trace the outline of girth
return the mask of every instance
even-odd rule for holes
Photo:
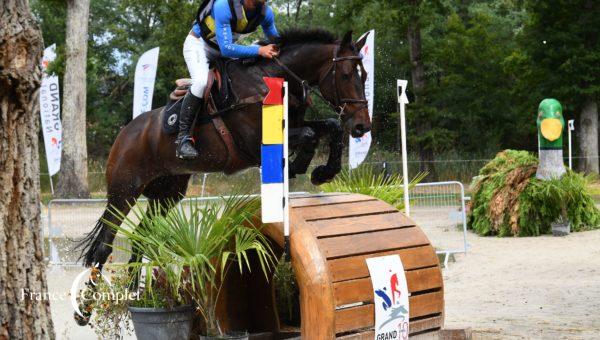
[[[210,71],[208,78],[207,85],[204,92],[204,108],[203,112],[211,117],[211,120],[213,125],[219,134],[227,149],[227,159],[224,170],[225,174],[235,173],[245,167],[246,163],[243,159],[242,161],[233,137],[223,120],[219,111],[211,94],[211,90],[218,75],[215,71]]]

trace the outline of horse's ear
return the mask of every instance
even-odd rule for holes
[[[368,37],[370,33],[370,31],[369,31],[360,38],[359,39],[355,44],[356,47],[358,51],[362,50],[362,49],[366,43]]]
[[[343,48],[347,48],[351,47],[352,43],[352,32],[351,30],[347,32],[346,33],[344,36],[340,45]]]

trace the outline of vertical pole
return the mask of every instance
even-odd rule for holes
[[[204,173],[203,176],[202,186],[201,193],[201,197],[204,197],[205,193],[205,185],[206,181],[207,173]]]
[[[569,169],[572,169],[572,132],[574,129],[574,120],[569,120],[568,123],[568,159]]]
[[[461,199],[460,197],[461,203],[462,218],[463,228],[463,244],[464,254],[468,253],[467,252],[468,247],[467,238],[467,226],[466,213],[465,194],[464,187],[461,182],[460,184],[459,182],[460,189]]]
[[[49,175],[49,179],[51,191],[52,197],[54,197],[54,190],[53,186],[52,175]]]
[[[290,223],[289,218],[289,161],[288,138],[288,83],[284,81],[283,87],[284,91],[283,106],[283,130],[284,134],[283,143],[284,169],[283,168],[284,182],[284,200],[283,204],[284,214],[283,224],[284,228],[284,236],[286,249],[284,249],[288,257],[291,256],[289,248]]]
[[[406,129],[405,114],[405,106],[408,102],[408,100],[405,93],[408,82],[405,80],[400,80],[400,78],[397,82],[398,100],[398,104],[400,108],[400,122],[402,145],[402,163],[403,171],[404,193],[404,200],[405,212],[407,216],[410,216],[409,184],[409,179],[407,161]]]

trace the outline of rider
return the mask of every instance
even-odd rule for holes
[[[234,58],[248,58],[260,56],[270,59],[278,55],[276,45],[259,46],[255,45],[247,46],[236,44],[235,41],[242,35],[254,32],[260,24],[266,36],[272,41],[278,34],[274,20],[274,13],[264,0],[204,0],[198,11],[196,20],[183,46],[183,53],[192,81],[192,86],[183,100],[180,117],[180,130],[176,141],[178,145],[176,154],[179,159],[192,159],[197,157],[198,153],[193,144],[192,134],[190,130],[195,114],[201,106],[203,93],[206,87],[209,70],[209,61],[219,57]]]

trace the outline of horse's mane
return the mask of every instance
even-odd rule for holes
[[[338,37],[330,31],[319,28],[291,28],[281,32],[279,37],[274,42],[260,41],[258,45],[266,45],[270,43],[274,43],[282,47],[290,46],[291,45],[316,43],[319,44],[333,44],[338,42]]]

